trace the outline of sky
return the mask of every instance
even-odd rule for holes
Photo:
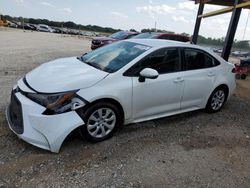
[[[183,0],[0,0],[0,14],[15,16],[19,17],[42,18],[57,21],[72,21],[78,24],[89,25],[96,25],[126,30],[135,29],[139,31],[144,28],[154,28],[156,23],[157,29],[172,31],[179,33],[187,33],[192,34],[195,22],[198,6],[193,1]],[[225,37],[230,19],[231,13],[203,19],[200,30],[200,34],[207,37],[218,38]],[[247,23],[247,17],[249,13],[249,10],[243,10],[236,34],[236,40],[250,40],[250,23]],[[203,13],[215,10],[220,9],[220,6],[206,5]],[[244,38],[244,30],[247,24],[247,29]]]

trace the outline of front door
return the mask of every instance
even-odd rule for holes
[[[181,98],[183,91],[183,81],[181,69],[180,52],[178,48],[173,48],[169,49],[168,48],[164,49],[161,49],[152,53],[137,65],[138,69],[138,73],[145,68],[151,68],[157,70],[159,74],[158,78],[154,79],[146,79],[145,82],[139,82],[138,76],[133,77],[133,94],[132,98],[133,104],[133,118],[136,122],[141,119],[149,119],[155,116],[160,116],[180,110],[180,104]]]

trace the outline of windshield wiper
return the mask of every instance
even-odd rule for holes
[[[83,61],[82,56],[78,57],[80,56],[77,56],[77,59],[81,61]]]
[[[106,68],[102,70],[109,73],[113,73],[115,71],[113,69],[106,67]]]
[[[91,66],[95,68],[103,71],[103,69],[99,66],[96,64],[94,64],[85,60],[84,59],[82,56],[80,57],[78,57],[76,58],[84,63],[86,63],[86,64]]]
[[[96,64],[93,64],[89,62],[85,61],[82,59],[83,62],[91,66],[100,70],[102,70],[101,67]]]

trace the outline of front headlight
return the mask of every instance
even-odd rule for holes
[[[31,93],[27,93],[26,96],[35,102],[43,106],[51,113],[62,113],[70,109],[75,110],[76,108],[75,109],[76,105],[78,108],[84,106],[85,102],[76,96],[76,91],[70,91],[70,92],[55,94],[45,94]]]

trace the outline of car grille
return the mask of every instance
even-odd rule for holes
[[[12,91],[11,98],[11,102],[9,108],[9,117],[10,125],[14,132],[18,134],[22,134],[24,130],[23,128],[23,124],[22,109],[20,101],[17,98],[14,92],[15,91]]]
[[[101,41],[97,41],[93,40],[92,43],[92,44],[96,45],[100,45],[101,43]]]

